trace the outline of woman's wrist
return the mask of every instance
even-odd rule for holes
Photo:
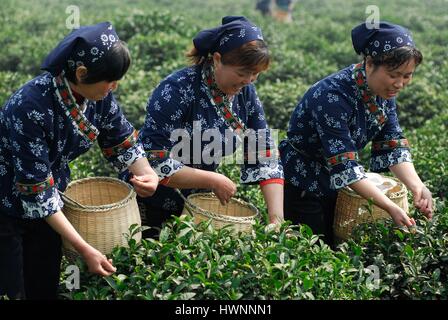
[[[270,214],[269,217],[270,223],[282,223],[284,221],[284,217],[283,214]]]
[[[418,182],[409,183],[407,186],[408,189],[414,194],[419,190],[424,188],[426,187],[423,182],[420,181]]]
[[[86,241],[81,238],[81,239],[78,240],[72,243],[71,244],[78,253],[83,257],[84,257],[88,254],[91,249],[91,247]]]
[[[388,208],[387,206],[386,210],[392,217],[398,213],[402,213],[400,212],[404,210],[398,206],[398,205],[391,201],[391,204],[388,204]]]
[[[220,174],[215,172],[210,172],[210,173],[207,178],[206,187],[207,189],[211,189],[211,190],[215,189],[217,179],[219,178]]]

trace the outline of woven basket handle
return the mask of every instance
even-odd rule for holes
[[[251,223],[251,219],[248,218],[244,219],[236,219],[232,217],[225,217],[203,209],[190,202],[180,191],[179,189],[175,188],[175,190],[181,197],[185,202],[185,207],[191,216],[194,216],[194,211],[193,213],[192,209],[209,218],[226,222],[237,223]],[[255,207],[255,209],[258,215],[258,212]]]
[[[58,191],[60,195],[64,201],[69,203],[74,206],[81,208],[86,209],[87,207],[79,203],[64,193],[58,190]]]
[[[181,192],[178,188],[174,188],[174,189],[184,201],[186,205],[185,206],[185,207],[191,216],[194,216],[194,214],[191,210],[191,208],[196,208],[196,206],[189,201]]]

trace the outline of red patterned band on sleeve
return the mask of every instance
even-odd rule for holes
[[[345,152],[329,158],[327,158],[327,163],[332,166],[334,166],[349,160],[357,160],[358,158],[357,152]]]
[[[158,160],[166,158],[168,158],[170,154],[170,151],[166,150],[145,150],[148,160]]]
[[[397,139],[395,140],[391,140],[375,142],[372,143],[372,149],[375,151],[385,150],[399,148],[409,148],[409,143],[407,139]]]
[[[37,194],[42,192],[54,186],[54,180],[52,176],[51,176],[44,181],[36,184],[28,184],[16,183],[16,187],[19,192],[26,194]]]
[[[276,155],[275,152],[276,151],[269,149],[265,149],[267,150],[264,150],[256,152],[245,152],[244,155],[244,161],[248,161],[253,158],[257,160],[260,158],[269,158],[274,155],[278,157],[277,153]]]
[[[102,149],[103,154],[107,157],[110,157],[119,154],[121,151],[126,150],[130,148],[135,145],[138,135],[138,131],[134,130],[132,134],[126,138],[123,142],[113,147],[107,148]]]
[[[160,183],[158,184],[165,186],[169,183],[170,177],[166,177],[164,178],[158,182]]]
[[[270,184],[279,184],[284,185],[284,179],[280,178],[274,178],[270,179],[264,180],[260,182],[260,186],[264,186]]]

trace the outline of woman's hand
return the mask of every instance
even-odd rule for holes
[[[396,205],[389,210],[388,211],[396,225],[401,227],[404,226],[408,227],[412,227],[416,224],[414,219],[409,217],[403,209]]]
[[[269,216],[269,223],[266,227],[265,230],[267,231],[271,231],[275,230],[277,232],[281,231],[280,230],[281,225],[284,221],[284,219],[278,216]]]
[[[130,167],[129,165],[129,171],[133,174],[129,181],[132,183],[136,192],[139,196],[144,197],[152,196],[155,192],[159,183],[159,179],[157,174],[149,164],[147,158],[140,158],[134,162]]]
[[[237,188],[235,183],[225,176],[221,174],[217,173],[214,173],[212,181],[212,190],[218,198],[220,201],[222,205],[224,205],[228,203],[231,198],[236,192]]]
[[[89,244],[81,253],[88,267],[89,272],[95,273],[101,276],[109,276],[115,272],[116,268],[112,264],[112,259],[107,259],[107,257],[99,251],[91,246]]]
[[[404,162],[390,167],[390,169],[394,174],[398,178],[404,183],[413,194],[414,198],[414,206],[421,212],[429,219],[431,219],[433,214],[433,201],[431,193],[428,189],[424,184],[416,172],[414,167],[411,162]]]
[[[269,223],[272,224],[276,224],[280,225],[284,222],[284,218],[276,215],[269,215]]]
[[[134,175],[130,178],[130,182],[132,183],[137,194],[142,197],[147,197],[152,196],[155,192],[157,188],[159,180],[158,176],[157,176],[154,171],[153,175],[152,173],[145,174],[138,176]]]
[[[103,276],[108,276],[115,272],[116,268],[112,265],[112,261],[107,259],[106,256],[94,248],[85,241],[74,228],[61,211],[59,211],[54,214],[46,218],[45,219],[48,224],[59,234],[67,240],[84,259],[89,269],[89,271]]]
[[[421,212],[429,219],[431,219],[433,214],[433,202],[432,195],[429,189],[423,184],[418,187],[410,190],[413,192],[414,200],[414,206]]]

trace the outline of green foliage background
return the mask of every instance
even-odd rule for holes
[[[371,4],[378,6],[382,19],[401,24],[411,29],[417,44],[424,55],[424,63],[418,68],[411,85],[398,98],[400,124],[417,138],[420,134],[418,130],[429,120],[423,136],[434,137],[444,133],[431,125],[432,118],[446,119],[448,95],[448,52],[448,10],[446,0],[400,0],[356,1],[336,0],[318,1],[308,0],[298,1],[293,12],[294,22],[290,24],[279,23],[255,11],[255,0],[228,1],[208,0],[159,1],[155,0],[110,1],[69,1],[43,0],[30,2],[23,0],[4,0],[0,17],[0,105],[4,103],[14,90],[40,72],[39,67],[45,56],[68,31],[66,25],[70,12],[66,12],[68,5],[75,5],[80,9],[80,25],[91,24],[107,20],[113,23],[122,39],[128,43],[134,63],[116,93],[126,115],[138,129],[144,121],[146,103],[152,91],[160,80],[175,70],[187,65],[184,55],[192,43],[191,39],[199,30],[219,24],[223,15],[245,15],[262,27],[265,38],[269,45],[272,56],[272,67],[258,78],[256,87],[264,106],[269,124],[273,128],[286,130],[291,112],[308,87],[319,79],[359,60],[352,48],[350,37],[350,28],[367,18],[366,7]],[[96,148],[72,164],[74,178],[96,175],[115,175]],[[445,176],[446,139],[426,138],[425,143],[412,142],[424,149],[434,144],[441,155],[434,161],[440,175]],[[424,170],[435,171],[427,166],[428,161],[420,159],[431,155],[417,151],[416,163],[427,180],[442,179],[429,176]],[[439,184],[441,195],[446,196],[446,184]],[[444,128],[447,122],[442,120],[435,120],[439,125],[438,129]]]
[[[132,68],[121,82],[116,95],[128,119],[139,129],[144,121],[146,102],[158,82],[173,71],[188,64],[183,54],[191,47],[193,36],[202,29],[218,25],[224,15],[245,15],[261,27],[272,54],[272,67],[258,78],[256,86],[271,127],[286,131],[290,115],[307,88],[323,77],[359,60],[351,47],[350,30],[367,17],[366,10],[367,5],[378,5],[381,18],[408,27],[424,57],[424,63],[418,68],[411,85],[400,94],[398,101],[400,122],[410,140],[416,170],[438,198],[440,219],[430,225],[422,220],[420,224],[429,237],[413,237],[390,231],[390,227],[372,226],[361,230],[357,242],[346,243],[339,253],[320,246],[304,228],[287,243],[284,228],[280,234],[263,235],[261,226],[251,238],[224,241],[227,235],[207,234],[192,230],[188,221],[173,222],[173,231],[167,230],[167,243],[151,242],[140,245],[132,244],[129,250],[119,249],[113,254],[122,275],[106,282],[97,278],[86,280],[87,287],[77,295],[65,294],[70,298],[152,298],[156,299],[195,298],[335,298],[446,298],[447,246],[446,199],[448,192],[448,130],[448,2],[444,0],[378,0],[372,1],[350,0],[298,0],[293,13],[293,24],[281,24],[255,11],[255,0],[183,0],[179,1],[161,0],[78,0],[3,0],[0,15],[0,106],[20,86],[40,73],[39,67],[45,56],[69,31],[66,27],[67,7],[74,4],[80,8],[80,25],[92,24],[107,20],[113,23],[120,37],[128,43],[133,60]],[[116,176],[96,147],[71,164],[73,179],[97,175]],[[196,274],[190,273],[180,261],[184,258],[203,259],[200,250],[189,244],[199,233],[208,241],[214,237],[224,242],[215,255],[207,258]],[[365,269],[371,262],[379,266],[384,277],[381,286],[374,292],[356,281],[356,272],[365,275]],[[262,197],[257,187],[239,187],[237,195],[255,204],[266,214]],[[228,164],[218,169],[238,182],[238,168]],[[307,263],[316,258],[316,269],[296,269],[297,263]],[[179,270],[178,274],[161,281],[168,260],[168,270]],[[212,267],[221,270],[212,280],[203,278]],[[294,248],[307,245],[306,254],[300,258]],[[235,245],[243,260],[229,258]],[[350,293],[334,286],[341,283],[351,289]],[[147,286],[145,293],[138,293],[142,280]],[[154,251],[162,254],[161,260],[153,260]],[[253,270],[245,274],[247,265],[254,261]],[[218,283],[231,289],[225,292],[219,289]],[[176,282],[183,282],[190,276],[187,284],[175,286]],[[127,269],[130,265],[138,265],[134,270]],[[310,272],[318,277],[311,279]]]

